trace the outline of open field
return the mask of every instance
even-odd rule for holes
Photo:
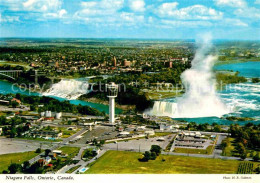
[[[211,145],[209,146],[205,149],[200,149],[184,148],[174,148],[174,152],[177,153],[182,153],[197,154],[212,154],[213,150],[213,147],[215,146]]]
[[[71,158],[75,157],[78,153],[80,149],[79,147],[73,147],[65,146],[63,147],[62,147],[58,150],[62,150],[63,153],[68,154],[68,157]]]
[[[167,90],[163,91],[151,91],[153,90],[146,92],[146,96],[151,100],[158,100],[163,99],[176,97],[182,95],[182,92],[177,90],[173,90],[175,89],[168,91]]]
[[[38,156],[36,155],[38,154],[33,151],[28,151],[30,152],[18,153],[6,154],[0,155],[0,172],[1,174],[3,170],[7,170],[9,165],[12,163],[17,163],[21,164],[25,161],[29,160],[36,156]]]
[[[142,157],[142,153],[119,151],[108,151],[100,158],[94,163],[86,173],[89,174],[144,174],[233,174],[237,172],[240,161],[232,160],[226,160],[205,158],[189,157],[179,156],[165,155],[161,155],[155,160],[151,160],[147,162],[139,162],[138,158]],[[166,161],[162,161],[163,158]]]

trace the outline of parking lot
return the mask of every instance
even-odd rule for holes
[[[106,126],[96,126],[96,127],[91,130],[93,131],[89,131],[82,135],[83,137],[74,144],[86,144],[86,142],[94,139],[95,137],[98,141],[101,140],[110,139],[115,138],[118,133],[118,132],[115,131],[114,127]]]
[[[44,149],[48,148],[52,146],[51,143],[36,141],[26,140],[18,139],[14,139],[0,138],[0,154],[18,153],[19,152],[35,151],[37,148],[41,147]]]
[[[103,148],[106,149],[117,150],[136,151],[144,152],[145,151],[149,151],[152,145],[159,145],[163,149],[167,148],[166,147],[170,142],[174,135],[173,134],[169,136],[160,137],[164,139],[164,141],[158,141],[159,137],[145,139],[145,138],[137,140],[122,141],[115,143],[111,143],[105,144]]]

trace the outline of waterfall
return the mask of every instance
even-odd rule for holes
[[[59,97],[73,100],[76,99],[82,95],[85,94],[89,93],[92,89],[89,84],[88,81],[77,80],[73,79],[64,79],[59,82],[55,84],[53,84],[51,88],[45,92],[44,91],[43,95],[48,96],[55,96]]]
[[[230,112],[230,111],[222,101],[218,95],[215,88],[215,84],[214,73],[211,71],[217,56],[209,55],[208,54],[212,46],[210,40],[211,40],[208,36],[204,36],[201,43],[200,42],[199,48],[196,52],[194,59],[192,61],[192,68],[188,69],[181,74],[181,80],[184,85],[186,90],[185,94],[181,97],[176,99],[176,102],[155,101],[153,109],[148,112],[149,115],[167,116],[178,118],[183,118],[206,117],[215,116],[219,117]]]

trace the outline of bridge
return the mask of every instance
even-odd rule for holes
[[[20,70],[0,70],[0,76],[2,76],[15,80],[19,77],[20,73],[24,71]]]

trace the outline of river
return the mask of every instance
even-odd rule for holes
[[[35,92],[30,92],[27,90],[20,88],[16,85],[12,83],[6,82],[8,81],[0,81],[0,93],[3,94],[8,94],[10,93],[14,94],[19,93],[24,95],[41,96],[42,96],[42,94]],[[49,93],[51,94],[46,96],[48,96],[56,99],[61,101],[68,100],[69,100],[71,104],[79,105],[80,104],[83,106],[89,106],[97,109],[100,111],[105,111],[107,114],[109,111],[109,107],[106,105],[94,103],[84,101],[80,100],[63,98],[64,97],[59,97],[62,95],[57,95],[55,96],[53,91],[52,89],[52,93]],[[56,92],[62,92],[62,88],[66,89],[60,85],[60,89]],[[123,110],[116,108],[116,113],[119,113]],[[63,82],[63,84],[68,84],[68,82]],[[73,83],[73,79],[71,82]],[[52,94],[54,95],[51,95]]]

